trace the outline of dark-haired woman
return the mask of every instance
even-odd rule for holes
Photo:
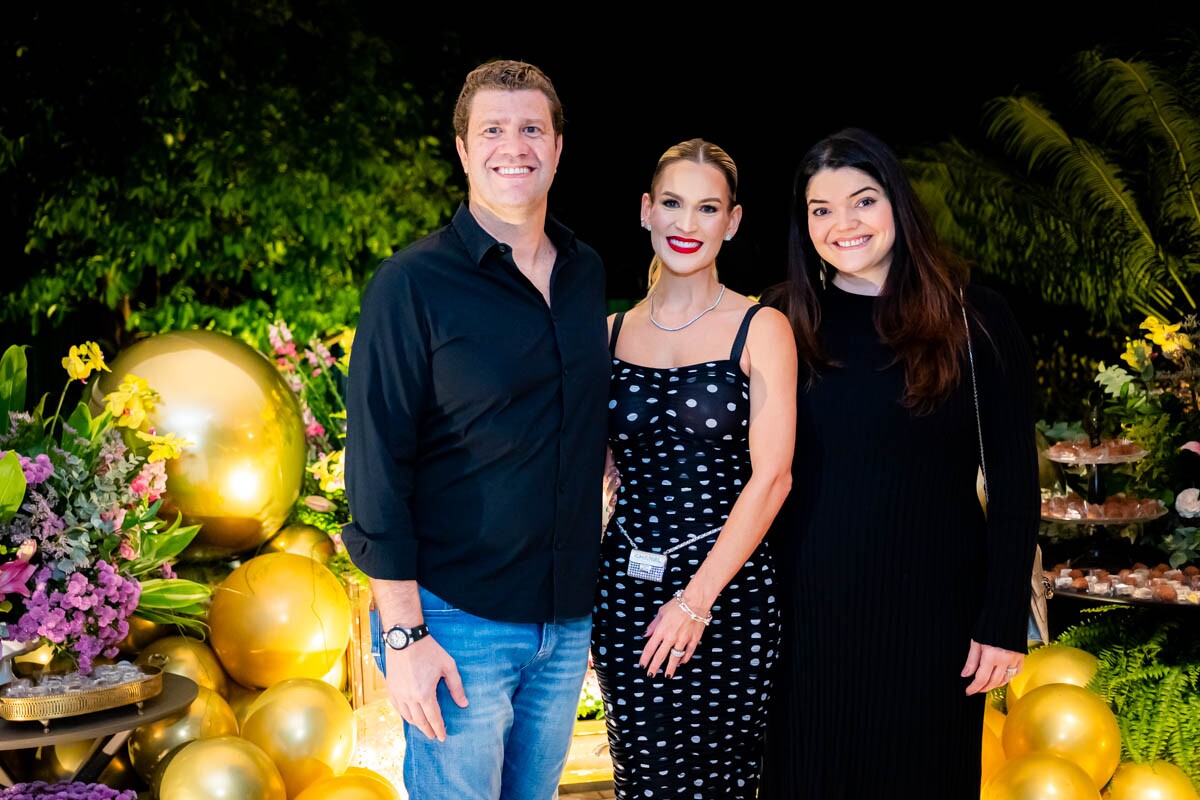
[[[763,298],[789,316],[796,337],[799,367],[797,429],[791,493],[767,538],[776,546],[785,620],[784,652],[769,723],[762,798],[858,799],[875,796],[957,798],[978,797],[985,694],[1019,672],[1026,649],[1031,570],[1039,512],[1032,362],[1025,339],[1006,302],[994,291],[969,283],[966,268],[940,245],[893,149],[867,130],[845,129],[819,142],[802,159],[795,181],[788,278]],[[982,452],[989,497],[986,518],[975,485]]]

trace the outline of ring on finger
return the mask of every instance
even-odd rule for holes
[[[686,650],[676,648],[672,647],[669,652],[672,657],[679,658],[683,658],[686,654]]]
[[[1016,667],[1008,667],[1005,671],[1007,676],[1010,678],[1014,677],[1020,670]]]

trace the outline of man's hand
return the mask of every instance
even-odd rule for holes
[[[445,742],[446,730],[437,697],[437,686],[443,679],[452,698],[461,709],[467,707],[468,701],[455,661],[432,636],[427,636],[402,651],[386,648],[386,683],[392,704],[406,721],[419,729],[428,737]]]

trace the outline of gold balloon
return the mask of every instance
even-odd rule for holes
[[[32,756],[28,758],[29,780],[40,780],[51,783],[68,780],[83,765],[98,742],[93,739],[83,739],[43,746],[32,750]],[[140,783],[124,751],[118,751],[102,771],[97,781],[109,787],[120,789],[133,789]]]
[[[134,614],[128,618],[129,629],[127,635],[116,645],[123,656],[135,656],[153,641],[170,633],[171,629],[165,625],[147,620]]]
[[[228,696],[228,678],[215,653],[209,645],[197,639],[181,635],[169,635],[151,642],[135,657],[135,663],[160,667],[164,671],[184,676],[224,697]]]
[[[1020,672],[1009,682],[1007,690],[1007,699],[1009,714],[1019,699],[1032,690],[1047,684],[1064,683],[1086,688],[1098,669],[1099,663],[1097,658],[1087,651],[1074,647],[1058,644],[1047,644],[1028,652]]]
[[[304,424],[299,403],[274,365],[264,354],[238,339],[222,332],[193,330],[157,334],[137,342],[121,351],[93,387],[90,403],[94,411],[104,406],[104,396],[115,390],[130,373],[146,381],[160,397],[147,418],[158,434],[172,433],[192,442],[179,458],[167,461],[167,490],[161,512],[168,519],[182,512],[184,524],[201,524],[201,529],[181,557],[185,560],[228,556],[257,548],[279,529],[298,497],[306,465]]]
[[[1003,747],[1007,758],[1013,760],[1032,753],[1047,753],[1059,756],[1081,767],[1091,778],[1097,790],[1109,782],[1119,762],[1121,742],[1119,726],[1115,714],[1101,697],[1088,689],[1065,683],[1053,683],[1036,688],[1024,695],[1008,713],[1002,736]]]
[[[246,714],[241,733],[243,738],[259,746],[271,759],[282,775],[290,797],[294,797],[315,782],[344,772],[354,752],[356,740],[356,723],[353,708],[342,693],[323,681],[312,678],[292,678],[270,686],[255,700]]]
[[[349,643],[351,616],[350,601],[343,585],[330,569],[309,557],[288,553],[268,553],[252,558],[232,572],[214,591],[209,612],[210,642],[228,675],[244,686],[266,688],[285,679],[297,677],[322,678],[342,657]]]
[[[989,730],[997,737],[1001,737],[1006,717],[1005,713],[991,705],[985,706],[984,719],[985,730]]]
[[[288,795],[282,777],[268,755],[254,744],[236,736],[222,736],[192,742],[181,749],[164,768],[159,785],[158,797],[162,800],[212,800],[216,798],[231,800],[287,800]]]
[[[234,711],[240,726],[244,721],[246,714],[253,703],[261,694],[264,689],[245,687],[231,679],[227,699]]]
[[[340,691],[346,689],[347,673],[347,666],[345,654],[343,656],[336,659],[333,666],[321,679]]]
[[[263,546],[262,552],[288,552],[313,558],[326,565],[335,553],[335,545],[330,535],[316,526],[300,523],[285,526]]]
[[[325,779],[311,785],[295,796],[294,800],[401,800],[401,794],[384,777],[367,770],[353,771],[352,767],[344,774]]]
[[[1093,800],[1099,800],[1100,794],[1088,773],[1074,763],[1049,753],[1042,752],[1024,755],[1007,761],[983,784],[980,800]]]
[[[1162,759],[1151,763],[1141,763],[1125,762],[1119,765],[1108,788],[1103,795],[1104,800],[1200,800],[1200,796],[1186,773],[1176,765]]]
[[[127,746],[130,760],[136,772],[147,782],[151,780],[158,762],[175,746],[196,740],[238,734],[238,725],[236,716],[226,700],[214,691],[201,685],[196,699],[184,712],[136,728],[128,739]]]
[[[1006,759],[1001,739],[997,734],[985,726],[982,737],[981,764],[981,783],[985,781],[1003,765]]]

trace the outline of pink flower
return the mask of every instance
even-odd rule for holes
[[[1200,455],[1200,442],[1194,441],[1189,441],[1180,447],[1181,450],[1189,451]]]
[[[36,565],[31,564],[26,560],[17,559],[0,565],[0,598],[14,592],[25,597],[30,597],[30,588],[28,584],[30,578],[37,569]]]
[[[166,489],[166,461],[157,461],[145,464],[142,469],[130,484],[130,490],[139,497],[145,497],[149,503],[156,502]]]
[[[126,516],[126,510],[121,507],[116,507],[100,512],[100,519],[109,532],[113,532],[121,530]]]

